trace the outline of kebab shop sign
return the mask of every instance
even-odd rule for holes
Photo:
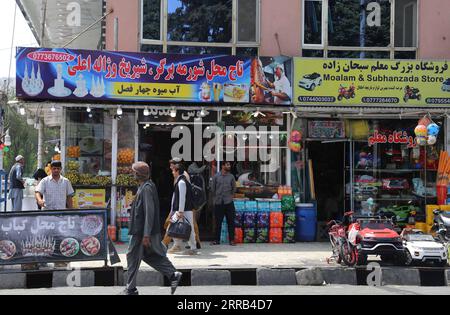
[[[107,260],[106,210],[96,210],[76,211],[70,210],[68,211],[28,212],[0,214],[0,265],[8,265],[28,263],[65,262],[76,261]]]
[[[372,146],[376,144],[402,144],[407,145],[408,148],[413,148],[417,145],[415,140],[414,137],[408,135],[406,131],[395,131],[391,134],[386,135],[381,133],[377,130],[375,130],[373,135],[368,138],[369,146]]]

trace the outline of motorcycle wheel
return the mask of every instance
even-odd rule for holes
[[[347,241],[346,241],[341,244],[340,251],[343,263],[346,265],[350,267],[354,266],[356,262],[356,255],[355,250],[354,250],[352,245]]]

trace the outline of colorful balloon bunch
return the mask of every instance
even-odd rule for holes
[[[291,151],[294,152],[299,153],[302,149],[302,143],[301,145],[302,138],[302,134],[301,132],[297,130],[293,130],[291,133],[290,137],[289,144],[288,144]]]
[[[427,116],[426,116],[420,120],[418,125],[415,129],[414,131],[416,136],[416,143],[421,146],[432,145],[436,144],[438,135],[440,130],[440,127],[435,123]]]

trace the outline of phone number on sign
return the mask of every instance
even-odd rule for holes
[[[450,104],[450,98],[427,98],[426,101],[427,104]]]
[[[363,103],[399,103],[399,99],[398,98],[388,97],[363,97],[362,100]]]
[[[316,102],[328,103],[332,103],[336,101],[336,98],[331,96],[302,96],[298,97],[298,99],[299,102],[313,102],[318,103]]]

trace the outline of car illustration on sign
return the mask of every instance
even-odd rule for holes
[[[311,73],[313,74],[308,74],[303,77],[300,81],[299,83],[299,87],[303,88],[310,91],[314,91],[314,89],[322,84],[322,79],[320,74],[316,73]]]

